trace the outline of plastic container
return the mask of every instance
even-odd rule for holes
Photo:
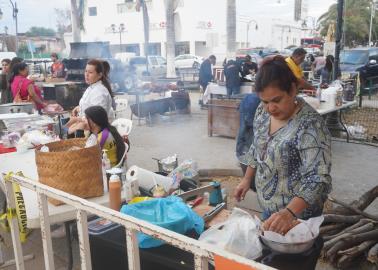
[[[111,164],[109,158],[107,156],[106,151],[108,150],[103,149],[102,160],[102,166],[103,180],[103,184],[104,192],[107,192],[108,190],[108,179],[106,174],[106,170],[112,169],[111,168]]]
[[[121,206],[121,181],[118,175],[113,175],[110,177],[109,184],[109,207],[114,210],[117,211],[119,211]]]

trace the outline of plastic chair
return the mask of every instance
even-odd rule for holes
[[[121,136],[129,135],[132,129],[132,121],[128,119],[124,118],[119,118],[112,122],[112,126],[116,127],[117,131],[119,132]]]
[[[115,99],[116,107],[116,112],[115,110],[116,116],[116,117],[121,116],[123,115],[121,114],[126,114],[128,107],[128,100],[124,98],[118,98],[120,99]]]

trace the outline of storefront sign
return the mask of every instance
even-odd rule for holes
[[[213,27],[213,23],[210,21],[200,21],[198,22],[197,23],[197,27],[195,28],[200,29],[212,29]]]

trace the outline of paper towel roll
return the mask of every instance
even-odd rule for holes
[[[154,184],[158,184],[164,188],[167,193],[171,188],[173,183],[173,179],[168,177],[163,176],[142,168],[140,168],[134,165],[127,171],[126,176],[127,181],[130,181],[137,180],[139,186],[145,189],[150,190],[156,185]]]

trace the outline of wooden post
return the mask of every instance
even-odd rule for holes
[[[81,261],[81,269],[91,270],[92,269],[91,262],[90,249],[88,233],[87,214],[86,212],[82,210],[78,210],[77,213],[77,224],[79,240],[79,245]]]
[[[41,232],[43,246],[43,250],[45,265],[45,269],[47,270],[51,270],[55,269],[54,262],[54,256],[50,256],[55,253],[53,253],[52,243],[51,238],[51,234],[49,216],[47,201],[47,199],[46,195],[40,193],[39,192],[37,196],[38,200],[38,204],[40,216]]]

